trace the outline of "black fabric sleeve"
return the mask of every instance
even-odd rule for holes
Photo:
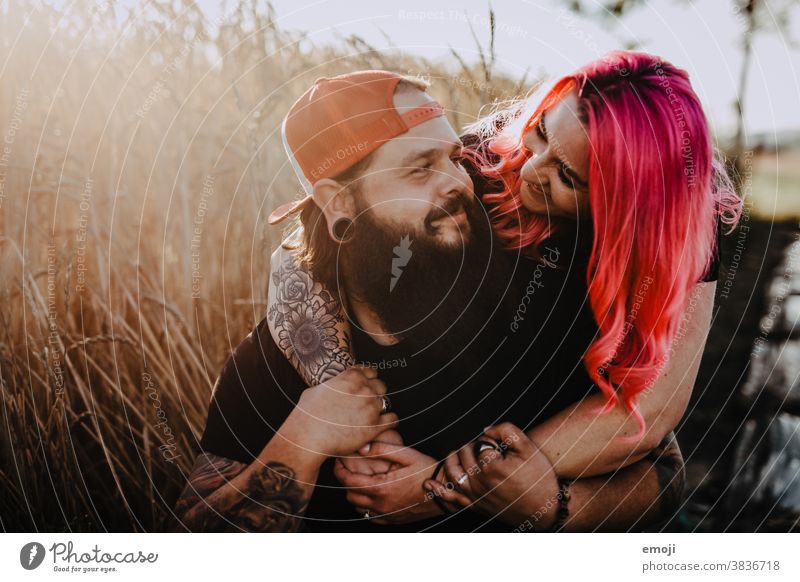
[[[270,335],[266,320],[262,320],[254,330],[239,345],[225,363],[213,390],[205,428],[200,443],[200,450],[241,462],[250,463],[257,457],[292,410],[305,386],[304,382],[278,349]]]

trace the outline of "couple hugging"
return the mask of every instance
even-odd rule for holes
[[[457,135],[423,81],[384,71],[363,71],[318,80],[290,109],[281,128],[287,154],[308,195],[273,211],[270,224],[295,216],[295,228],[272,257],[267,315],[229,357],[216,383],[195,464],[175,509],[179,531],[628,531],[656,527],[680,508],[684,473],[683,459],[672,432],[688,405],[710,323],[718,267],[718,238],[724,225],[735,225],[741,207],[715,157],[707,120],[685,72],[650,54],[618,51],[585,66],[537,93],[514,101]]]

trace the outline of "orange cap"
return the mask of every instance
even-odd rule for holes
[[[276,224],[304,207],[311,199],[311,186],[319,180],[336,176],[363,159],[386,142],[424,122],[444,114],[442,107],[434,101],[403,114],[394,108],[393,98],[396,87],[403,77],[387,71],[369,70],[320,79],[293,104],[283,122],[282,133],[286,152],[307,193],[307,197],[280,206],[271,213],[268,220],[270,224]]]

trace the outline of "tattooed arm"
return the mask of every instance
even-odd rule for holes
[[[386,394],[386,388],[374,370],[351,368],[324,384],[306,389],[300,397],[298,404],[255,460],[249,465],[206,453],[201,454],[196,461],[188,483],[176,505],[176,514],[184,528],[195,531],[298,531],[322,464],[327,457],[346,454],[373,440],[376,436],[397,424],[397,416],[392,413],[382,414],[382,401],[378,396]]]
[[[355,363],[351,350],[349,326],[338,298],[312,278],[311,274],[296,261],[296,251],[281,246],[272,254],[267,316],[269,329],[276,344],[309,386],[317,385],[338,374]]]
[[[286,451],[269,450],[271,445],[279,444],[271,442],[264,450],[270,461],[257,461],[249,465],[204,452],[197,457],[188,482],[175,508],[175,512],[183,527],[196,532],[218,532],[239,531],[262,532],[291,532],[299,530],[316,480],[321,461],[306,459]],[[291,467],[288,463],[299,468],[299,472]]]
[[[645,459],[617,471],[611,475],[577,480],[571,486],[570,515],[565,525],[565,531],[626,531],[639,530],[669,521],[680,510],[683,499],[685,484],[685,469],[683,457],[674,436],[671,432]]]

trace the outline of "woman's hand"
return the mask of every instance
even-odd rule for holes
[[[485,429],[485,440],[495,442],[497,448],[484,450],[476,457],[475,443],[471,443],[450,454],[444,464],[444,480],[426,480],[424,487],[434,495],[439,496],[445,503],[476,509],[488,516],[499,516],[502,521],[511,525],[517,525],[537,516],[538,528],[547,529],[556,521],[558,502],[558,480],[550,462],[522,430],[510,423],[504,423]]]
[[[334,473],[338,480],[348,488],[347,499],[354,507],[361,516],[368,511],[372,515],[371,521],[379,525],[408,523],[442,514],[440,510],[421,486],[431,474],[436,466],[436,460],[410,447],[385,443],[372,443],[367,458],[383,460],[395,464],[398,468],[385,473],[367,475],[350,472],[340,460],[336,461]]]
[[[353,367],[324,383],[304,390],[297,405],[279,431],[282,436],[307,449],[325,456],[336,456],[349,454],[375,439],[378,435],[397,426],[399,417],[393,413],[382,414],[383,402],[380,396],[386,395],[386,386],[377,376],[377,371],[367,368]]]
[[[375,440],[359,449],[358,455],[339,457],[340,461],[349,472],[370,475],[374,475],[387,472],[400,467],[400,465],[387,460],[368,455],[371,446],[377,443],[383,443],[401,446],[403,445],[403,439],[399,432],[395,430],[387,430],[376,437]]]

